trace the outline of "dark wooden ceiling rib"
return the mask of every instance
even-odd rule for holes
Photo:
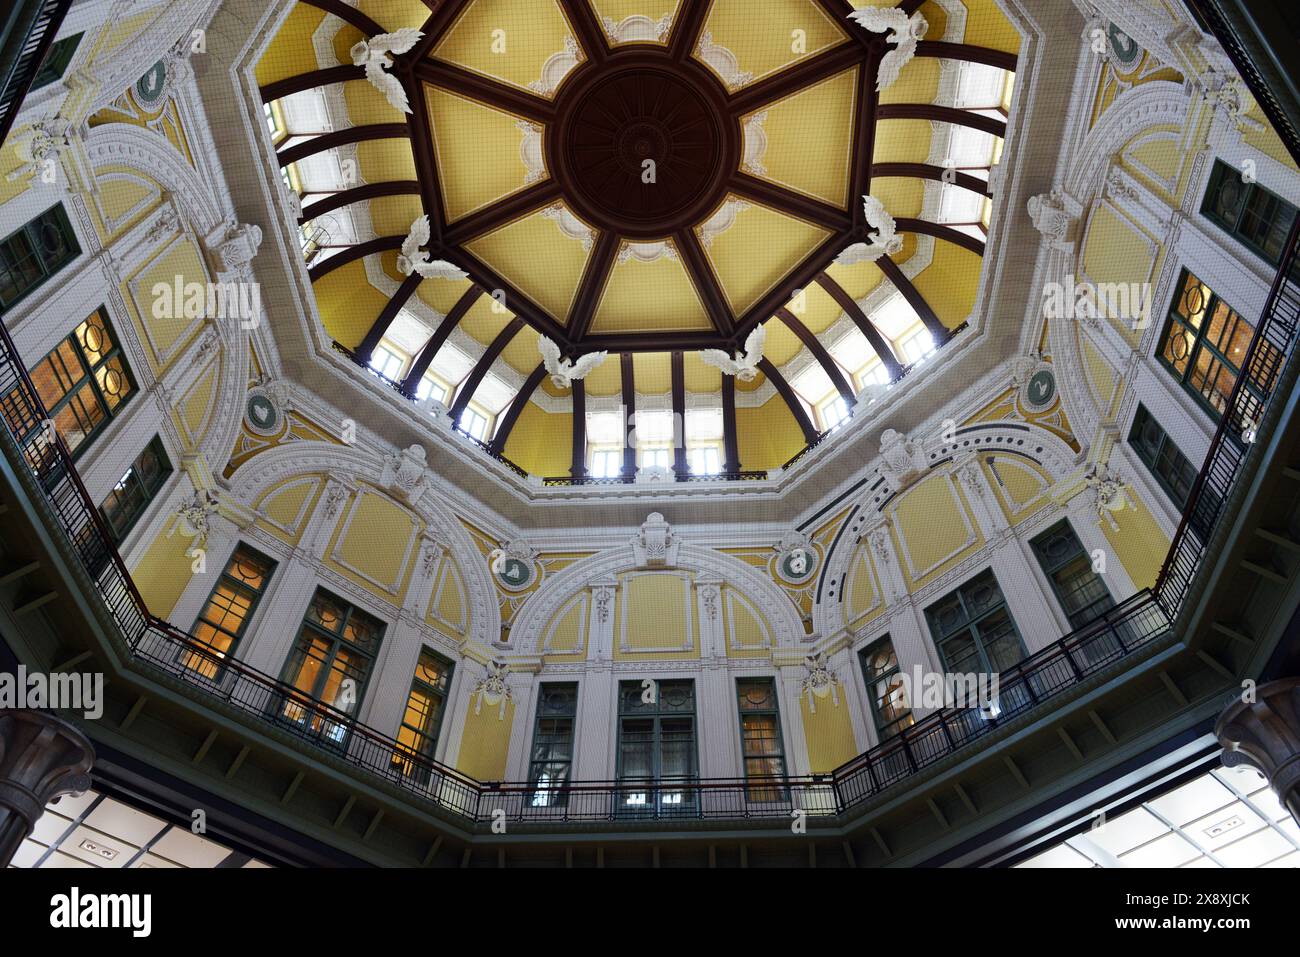
[[[562,198],[561,186],[554,180],[548,179],[518,191],[446,226],[443,241],[446,246],[460,246],[482,235],[523,217]]]
[[[837,364],[815,334],[788,309],[782,308],[777,311],[777,315],[798,337],[809,350],[826,373],[831,382],[848,405],[852,407],[856,401],[856,393],[844,376]]]
[[[578,37],[580,43],[589,60],[598,62],[607,58],[609,51],[606,35],[589,0],[560,0],[560,4],[570,25]]]
[[[852,0],[816,0],[828,16],[837,23],[844,32],[848,34],[861,45],[873,49],[878,47],[878,35],[865,30],[856,24],[847,20],[848,16],[854,8]]]
[[[314,283],[334,270],[347,264],[370,254],[399,249],[405,236],[387,236],[375,239],[344,249],[309,269],[310,280]]]
[[[277,153],[278,164],[282,167],[327,150],[360,142],[389,138],[405,138],[410,136],[410,129],[406,123],[386,123],[355,126],[319,135]]]
[[[751,113],[772,102],[799,90],[831,77],[862,63],[862,48],[854,43],[846,42],[823,53],[804,59],[774,75],[746,86],[729,97],[728,102],[733,116]]]
[[[537,330],[563,346],[568,340],[567,330],[535,302],[521,292],[491,267],[462,247],[454,251],[456,265],[465,270],[475,282],[490,294],[499,290],[504,296],[503,306],[513,314],[524,317]]]
[[[432,244],[441,245],[447,217],[438,168],[434,154],[432,132],[430,128],[424,86],[420,83],[411,82],[407,85],[412,111],[407,117],[412,146],[412,154],[418,178],[422,185],[422,199],[425,212],[429,217]]]
[[[849,243],[851,234],[846,230],[829,236],[791,273],[745,312],[736,325],[734,339],[738,342],[742,341],[753,327],[774,315],[777,309],[784,305],[793,297],[796,290],[806,288],[834,259]]]
[[[912,232],[924,234],[958,245],[971,251],[983,257],[985,244],[975,237],[946,225],[932,223],[925,220],[906,218],[898,218],[896,222],[897,228],[900,232]]]
[[[414,394],[434,358],[451,333],[483,293],[482,289],[476,285],[471,285],[460,298],[431,335],[414,359],[412,366],[402,383],[402,390],[409,394]]]
[[[579,344],[590,328],[606,284],[616,262],[621,241],[618,235],[609,230],[601,233],[589,256],[569,314],[568,329],[570,341]]]
[[[732,473],[740,471],[741,467],[738,449],[735,396],[735,376],[723,374],[721,382],[725,460],[724,471]]]
[[[1015,72],[1018,58],[1015,54],[969,44],[930,40],[922,40],[917,45],[916,56],[944,58],[979,63]]]
[[[485,376],[502,351],[526,324],[524,319],[516,316],[496,336],[480,358],[460,389],[449,412],[453,421],[458,421]]]
[[[850,166],[850,187],[848,196],[853,225],[857,227],[865,227],[865,212],[861,198],[870,193],[876,128],[876,114],[878,107],[878,94],[875,81],[880,57],[879,47],[872,49],[857,78],[853,142]]]
[[[423,0],[433,10],[421,28],[424,35],[411,52],[412,61],[417,61],[427,57],[442,39],[471,0]]]
[[[762,358],[758,364],[759,369],[769,378],[786,403],[799,426],[803,434],[806,443],[810,444],[818,438],[819,434],[808,415],[797,395],[772,362],[766,358]]]
[[[353,203],[384,197],[420,193],[420,184],[416,180],[373,183],[334,193],[303,208],[299,222],[304,223],[334,210]]]
[[[413,72],[416,80],[430,83],[438,87],[456,92],[537,123],[549,124],[555,121],[555,108],[552,102],[533,93],[458,66],[435,60],[422,60],[413,64]]]
[[[586,428],[585,385],[580,379],[571,384],[571,397],[572,409],[571,418],[572,436],[570,475],[575,478],[584,478],[587,474],[585,462]]]
[[[708,316],[718,335],[730,338],[733,333],[733,320],[730,306],[723,290],[693,229],[684,229],[674,235],[674,244],[680,254]]]
[[[317,70],[291,77],[260,87],[259,92],[263,101],[267,103],[309,89],[364,78],[364,68],[348,64]]]
[[[902,366],[894,353],[891,345],[849,293],[825,272],[817,275],[817,282],[832,298],[857,326],[885,367],[892,382],[902,375]]]
[[[684,475],[688,472],[686,450],[684,441],[685,429],[685,404],[686,396],[684,372],[684,352],[674,350],[670,355],[671,381],[671,396],[674,420],[673,468],[677,475]],[[679,427],[682,440],[676,441]]]
[[[871,177],[898,177],[919,178],[940,181],[944,179],[945,167],[922,163],[890,162],[873,164],[871,168]],[[967,173],[956,172],[951,181],[953,184],[986,196],[991,196],[987,182]]]
[[[387,32],[381,26],[368,16],[360,11],[338,0],[303,0],[308,4],[333,15],[355,27],[369,37]]]
[[[374,349],[386,333],[400,310],[405,306],[423,278],[417,273],[413,273],[404,280],[385,306],[355,351],[356,359],[362,363],[368,363]]]
[[[926,0],[904,0],[899,5],[900,9],[910,17],[914,13],[915,13]]]
[[[624,351],[620,356],[620,372],[623,412],[626,417],[624,428],[628,422],[635,423],[636,399],[635,377],[633,355]],[[625,442],[622,467],[621,471],[625,479],[633,479],[636,471],[636,450],[630,442]]]
[[[720,344],[718,332],[670,332],[657,332],[610,334],[611,333],[588,334],[580,343],[583,352],[599,351],[644,353],[670,351],[674,349],[693,351],[730,345],[730,341]]]
[[[502,416],[490,443],[491,450],[498,454],[502,454],[509,437],[522,411],[527,405],[545,374],[545,366],[540,362],[529,375]]]
[[[743,172],[738,172],[732,178],[730,186],[732,191],[794,217],[831,230],[843,230],[851,227],[851,216],[842,209],[820,200],[805,195],[775,183],[757,178]]]
[[[942,345],[949,337],[949,332],[910,280],[890,257],[885,255],[876,262],[886,277],[905,298],[920,318],[930,333],[935,345]]]
[[[969,127],[1001,137],[1006,136],[1006,123],[969,110],[928,104],[885,104],[879,106],[876,114],[878,120],[899,119],[917,119],[945,122]]]
[[[674,18],[669,39],[669,51],[675,60],[684,60],[692,55],[697,45],[711,6],[711,0],[683,0]]]

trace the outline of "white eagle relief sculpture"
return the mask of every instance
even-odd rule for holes
[[[407,276],[417,272],[421,277],[454,280],[467,278],[467,273],[444,260],[430,261],[430,254],[420,249],[430,240],[431,230],[428,215],[415,219],[402,245],[397,261],[398,270]]]
[[[725,374],[734,375],[741,381],[748,382],[754,379],[758,371],[758,365],[762,360],[766,334],[764,325],[759,325],[746,337],[744,354],[737,354],[734,358],[722,350],[712,349],[701,351],[700,357],[703,362],[720,370]]]
[[[584,378],[605,361],[608,353],[604,351],[589,353],[580,357],[575,361],[562,359],[558,345],[545,336],[539,336],[538,347],[546,370],[555,386],[562,389],[569,388],[573,382]]]
[[[895,220],[885,209],[881,201],[867,194],[863,199],[866,221],[875,230],[868,234],[871,243],[860,242],[850,246],[840,253],[836,260],[837,264],[845,266],[863,262],[874,262],[886,255],[895,255],[902,250],[904,243],[903,239],[897,232]]]
[[[408,52],[423,35],[417,28],[403,28],[391,33],[381,34],[359,42],[352,47],[350,52],[354,65],[364,67],[366,77],[385,97],[394,108],[405,113],[411,113],[407,95],[400,81],[386,70],[394,63],[388,54],[402,54]]]
[[[918,12],[911,15],[899,8],[868,7],[854,10],[848,17],[870,32],[877,33],[889,32],[888,40],[896,46],[882,57],[877,74],[877,90],[881,91],[892,85],[898,78],[903,67],[915,57],[918,42],[925,36],[928,29],[928,21]]]

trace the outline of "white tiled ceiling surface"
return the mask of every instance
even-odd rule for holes
[[[1097,825],[1016,866],[1039,867],[1287,868],[1300,866],[1300,829],[1275,796],[1260,773],[1247,768],[1227,769],[1219,767],[1122,815],[1093,822]]]
[[[29,837],[19,848],[10,866],[20,868],[88,868],[212,868],[231,858],[230,866],[261,868],[269,866],[234,853],[227,847],[93,791],[89,791],[79,797],[66,797],[48,806]]]

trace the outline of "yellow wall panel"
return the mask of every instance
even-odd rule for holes
[[[830,696],[816,699],[816,712],[811,711],[807,694],[800,695],[800,706],[809,759],[809,765],[811,773],[822,773],[831,771],[858,754],[860,750],[855,740],[844,685],[840,684],[836,690],[839,700],[837,705]]]
[[[506,700],[504,718],[500,717],[500,705],[491,705],[484,699],[476,714],[477,697],[472,697],[467,707],[467,714],[458,757],[455,765],[458,770],[480,781],[501,781],[505,778],[511,732],[515,715],[514,700]]]

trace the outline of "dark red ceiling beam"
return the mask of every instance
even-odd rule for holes
[[[336,269],[370,254],[399,249],[405,238],[404,236],[385,236],[352,246],[337,253],[309,269],[309,279],[314,283]]]
[[[823,272],[817,276],[817,282],[832,298],[861,331],[871,347],[887,370],[891,382],[902,376],[903,367],[894,353],[891,345],[849,293],[828,274]]]
[[[636,398],[634,363],[632,353],[624,352],[620,354],[620,373],[623,413],[626,417],[624,425],[635,424]],[[626,481],[634,478],[637,466],[636,459],[636,448],[629,442],[625,441],[621,472]]]
[[[572,423],[571,466],[570,471],[573,478],[578,479],[585,478],[587,474],[585,458],[586,429],[585,388],[583,380],[576,380],[571,383]]]
[[[421,28],[423,36],[411,53],[411,61],[419,61],[428,56],[455,22],[470,0],[424,0],[425,4],[431,8],[432,12]]]
[[[339,0],[303,0],[308,4],[333,15],[356,28],[368,37],[382,34],[386,32],[381,26],[368,16],[355,8],[344,3]]]
[[[803,434],[806,444],[811,444],[817,440],[819,435],[797,395],[772,362],[764,357],[757,365],[773,384],[791,411]]]
[[[590,328],[609,277],[617,260],[617,256],[621,243],[620,236],[612,231],[605,231],[600,234],[589,256],[571,308],[567,325],[569,336],[572,342],[579,344]]]
[[[1000,137],[1006,137],[1006,122],[967,110],[930,104],[884,104],[877,108],[876,115],[878,120],[901,119],[914,119],[944,122],[970,127]]]
[[[450,409],[450,415],[453,422],[457,422],[471,400],[485,376],[502,351],[526,324],[522,317],[514,317],[496,336],[480,358],[461,387]]]
[[[852,234],[846,231],[830,235],[791,273],[749,308],[737,322],[734,333],[734,342],[741,343],[753,327],[774,315],[776,310],[792,299],[796,291],[807,287],[834,259],[851,242]]]
[[[735,376],[723,374],[721,391],[722,395],[724,443],[724,471],[735,474],[741,470],[741,465],[738,448],[735,394]]]
[[[558,182],[548,178],[497,201],[446,226],[442,242],[449,247],[460,246],[478,237],[524,217],[561,199],[563,194]]]
[[[420,185],[417,180],[373,183],[334,193],[303,208],[299,223],[305,223],[324,214],[353,203],[386,197],[420,193]]]
[[[501,293],[504,307],[515,315],[523,317],[537,330],[558,343],[563,348],[569,344],[567,330],[535,302],[521,292],[490,266],[463,248],[457,248],[454,253],[456,265],[466,271],[475,282],[490,294]]]
[[[842,209],[775,183],[757,178],[743,172],[738,172],[732,176],[730,188],[733,192],[786,214],[831,230],[843,230],[851,227],[851,215]]]
[[[682,258],[693,284],[710,320],[719,336],[726,338],[733,334],[733,317],[730,305],[721,286],[693,229],[688,228],[679,231],[674,237],[674,243]]]
[[[863,29],[857,24],[849,21],[848,16],[855,8],[852,0],[816,0],[822,9],[839,25],[842,30],[851,36],[862,46],[872,49],[879,47],[879,35]]]
[[[375,348],[387,332],[398,313],[408,302],[423,278],[417,273],[413,273],[404,280],[385,306],[355,351],[356,360],[362,364],[368,364]]]
[[[751,113],[777,100],[836,75],[862,62],[863,53],[861,47],[854,43],[846,42],[827,51],[802,60],[774,75],[752,83],[731,95],[727,100],[732,115],[741,115]]]
[[[848,199],[853,225],[857,227],[865,226],[865,213],[861,198],[870,193],[876,128],[876,115],[878,108],[878,94],[875,81],[880,57],[880,48],[873,47],[858,75],[856,87],[856,106]]]
[[[628,333],[614,334],[604,333],[586,336],[581,342],[583,352],[599,351],[643,353],[660,353],[673,350],[694,351],[711,348],[731,349],[734,343],[714,332],[654,332],[650,333]]]
[[[539,363],[529,375],[506,410],[502,415],[489,445],[491,450],[498,454],[502,454],[509,437],[521,413],[528,403],[546,373],[544,364]]]
[[[922,163],[890,162],[872,164],[871,173],[873,178],[901,177],[945,181],[945,167]],[[987,182],[969,174],[955,171],[947,180],[953,184],[986,196],[991,196]]]
[[[364,78],[364,68],[348,64],[316,70],[280,80],[259,88],[259,92],[264,103],[269,103],[273,101],[305,90]]]
[[[917,45],[916,56],[952,59],[983,64],[1015,72],[1018,57],[1015,54],[969,44],[930,40],[922,40]]]
[[[406,138],[410,136],[410,129],[406,123],[385,123],[356,126],[319,135],[277,153],[277,162],[282,167],[324,151],[347,145],[368,141],[391,138]]]
[[[570,25],[579,39],[580,45],[589,60],[598,62],[608,58],[609,48],[605,32],[589,0],[560,0],[560,4]]]
[[[950,336],[949,331],[931,308],[927,302],[897,264],[887,255],[877,260],[877,264],[888,279],[904,297],[929,331],[935,345],[942,345]]]
[[[413,74],[416,79],[479,101],[537,123],[550,124],[556,119],[554,104],[541,96],[458,66],[435,60],[422,60],[414,63]]]
[[[411,98],[412,111],[407,117],[412,147],[412,154],[417,176],[422,185],[422,197],[425,213],[429,216],[431,241],[436,246],[442,243],[447,219],[446,208],[437,161],[434,155],[432,133],[430,126],[424,84],[415,82],[408,83],[408,92]]]
[[[673,467],[675,474],[682,477],[688,472],[687,457],[684,437],[685,431],[685,410],[686,393],[684,375],[684,352],[674,350],[670,355],[672,409],[675,423],[680,423],[682,439],[680,442],[674,440],[673,455],[674,462]],[[677,433],[677,427],[672,430]]]
[[[929,235],[962,247],[982,256],[986,245],[980,240],[966,233],[946,225],[933,223],[924,220],[900,217],[896,221],[897,229],[901,232],[911,232]]]
[[[777,315],[786,326],[791,329],[809,350],[846,403],[850,407],[856,404],[856,392],[846,379],[838,365],[817,337],[788,309],[782,308],[777,311]]]
[[[671,56],[678,61],[684,60],[692,55],[697,45],[711,6],[711,0],[682,0],[674,17],[669,40],[669,51]]]
[[[428,368],[442,346],[464,316],[483,294],[483,290],[476,285],[471,285],[455,304],[429,338],[416,356],[409,371],[402,383],[402,391],[410,395],[414,395]]]

